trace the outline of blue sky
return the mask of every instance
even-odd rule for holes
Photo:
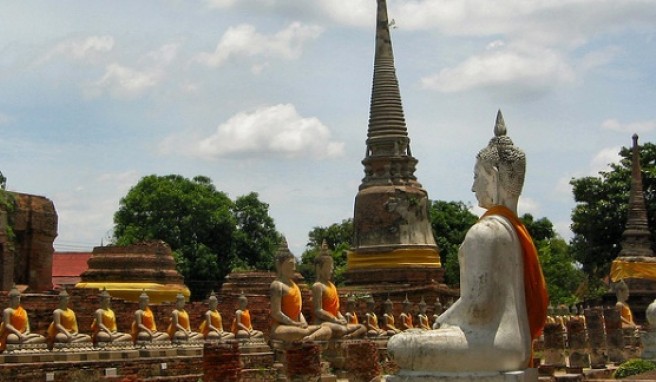
[[[362,177],[373,62],[376,1],[372,0],[300,0],[113,1],[26,1],[0,3],[0,166],[10,190],[45,195],[54,201],[60,218],[56,250],[90,250],[108,234],[120,199],[145,174],[207,175],[232,198],[257,191],[296,255],[301,253],[313,226],[328,225],[352,216],[354,199]],[[656,128],[656,0],[462,0],[388,0],[396,65],[413,155],[419,160],[417,176],[432,199],[455,200],[476,204],[471,188],[474,157],[491,137],[497,109],[502,109],[511,139],[527,153],[528,173],[518,212],[551,219],[562,236],[569,239],[570,214],[574,205],[569,179],[595,174],[617,159],[618,148],[630,145],[633,132],[640,134],[641,142],[653,141]]]

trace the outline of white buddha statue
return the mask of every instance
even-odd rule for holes
[[[459,250],[461,298],[438,318],[439,329],[427,331],[409,331],[398,334],[389,339],[388,350],[401,369],[400,375],[431,375],[484,373],[491,374],[509,371],[520,371],[529,367],[532,357],[532,340],[539,336],[545,321],[548,302],[546,287],[537,256],[537,252],[528,233],[517,217],[517,205],[525,174],[525,154],[507,137],[502,115],[499,111],[495,128],[495,136],[477,156],[473,187],[479,206],[488,210],[468,232]]]

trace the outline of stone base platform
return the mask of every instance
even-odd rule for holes
[[[390,375],[382,377],[382,381],[389,382],[538,382],[538,370],[530,367],[529,369],[518,371],[491,373],[436,373],[405,371],[401,370],[397,375]]]

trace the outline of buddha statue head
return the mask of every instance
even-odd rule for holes
[[[218,305],[218,300],[214,291],[211,291],[210,298],[209,296],[208,302],[209,308],[212,310],[216,310]]]
[[[386,301],[384,303],[384,307],[385,313],[390,313],[391,315],[393,308],[393,303],[389,297],[388,297]]]
[[[278,277],[286,279],[293,279],[296,269],[296,261],[294,256],[288,248],[288,244],[285,238],[283,237],[275,256],[275,262],[276,270]]]
[[[443,310],[443,306],[441,302],[439,297],[437,297],[434,306],[434,314],[439,316],[440,315],[442,314]]]
[[[8,296],[10,300],[10,307],[13,309],[17,309],[20,304],[20,298],[21,296],[15,284],[14,284],[8,295]]]
[[[523,187],[526,169],[526,158],[524,152],[513,144],[512,140],[506,135],[507,130],[500,110],[497,115],[494,131],[494,137],[489,141],[488,145],[478,153],[475,171],[475,179],[472,189],[475,193],[480,207],[488,209],[495,205],[503,205],[516,212],[516,204]]]
[[[410,312],[412,308],[412,303],[408,298],[407,293],[403,302],[403,311],[406,313],[410,313]]]
[[[329,252],[326,240],[324,239],[321,247],[320,254],[314,258],[315,272],[318,280],[323,281],[329,281],[332,276],[334,268],[334,261],[332,257]]]
[[[107,292],[106,288],[103,288],[102,292],[99,294],[101,307],[103,309],[108,309],[110,305],[111,297],[111,295]]]
[[[355,296],[351,294],[351,295],[348,296],[347,301],[347,311],[351,312],[355,311],[356,305],[356,301]]]
[[[64,287],[60,293],[59,296],[59,308],[63,310],[65,310],[68,308],[69,296],[69,295]]]
[[[178,293],[176,297],[176,309],[181,310],[183,310],[185,305],[185,298],[183,294],[179,293]]]
[[[139,297],[139,306],[141,310],[143,310],[147,308],[149,304],[149,297],[145,290],[142,290],[142,292]]]
[[[616,296],[618,302],[624,303],[628,300],[629,296],[629,289],[627,285],[624,281],[625,280],[621,280],[618,282],[613,284],[613,288],[615,292]]]
[[[373,297],[374,296],[369,296],[369,297],[366,302],[367,311],[369,312],[373,312],[375,307],[375,301]]]
[[[247,308],[248,304],[248,299],[242,290],[241,293],[239,297],[238,298],[239,309],[241,310],[245,310]]]
[[[425,301],[423,295],[422,297],[419,304],[418,303],[420,313],[425,315],[427,306],[427,304]]]

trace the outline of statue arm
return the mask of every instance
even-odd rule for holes
[[[61,324],[61,311],[58,309],[54,311],[53,316],[53,321],[58,332],[65,334],[66,336],[70,338],[71,337],[71,333]]]
[[[95,313],[96,324],[100,330],[105,332],[109,334],[113,334],[112,333],[104,324],[103,319],[103,315],[104,311],[102,309],[98,309]]]
[[[182,326],[179,322],[179,316],[178,318],[179,312],[176,310],[175,309],[172,313],[172,318],[171,316],[173,326],[178,330],[184,332],[184,333],[188,333],[189,331],[188,329]]]
[[[235,312],[235,318],[237,326],[240,330],[243,330],[247,332],[251,332],[251,329],[247,327],[242,323],[241,318],[242,314],[242,310],[240,309]]]
[[[313,312],[316,318],[323,322],[340,323],[340,320],[329,312],[323,309],[323,290],[324,286],[320,283],[316,281],[312,288]]]
[[[5,330],[7,330],[21,338],[23,337],[23,333],[22,333],[11,324],[11,317],[13,313],[13,310],[9,309],[5,309],[3,313],[3,321]],[[27,330],[26,333],[27,335]]]
[[[215,327],[212,323],[211,315],[211,311],[208,310],[205,314],[205,320],[207,328],[211,331],[214,331],[219,332],[219,329]]]
[[[150,335],[152,336],[152,331],[147,327],[143,324],[143,322],[142,318],[143,312],[142,310],[139,310],[135,312],[135,321],[139,330],[140,331],[144,331]]]

